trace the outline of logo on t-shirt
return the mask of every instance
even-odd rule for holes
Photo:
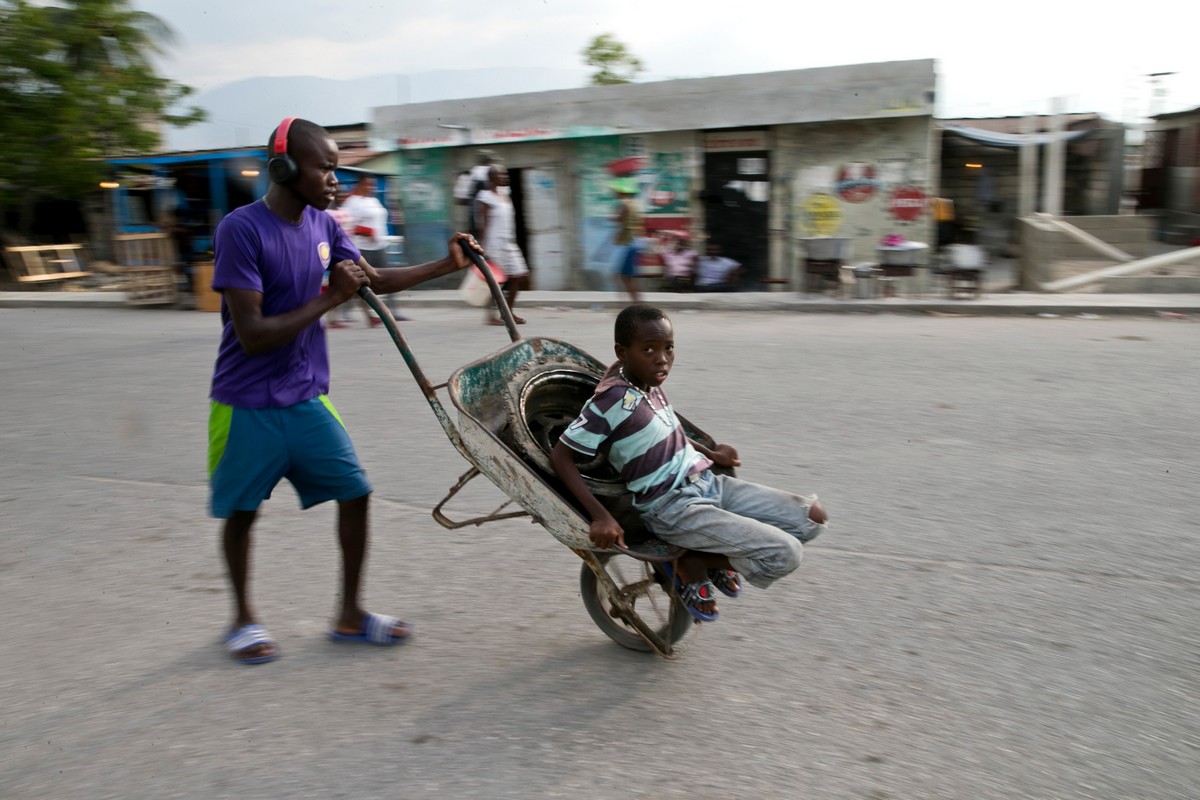
[[[320,242],[317,248],[322,268],[328,268],[331,260],[331,249],[328,242]]]
[[[632,388],[627,390],[622,401],[622,406],[625,411],[631,411],[636,408],[640,400],[641,395]]]

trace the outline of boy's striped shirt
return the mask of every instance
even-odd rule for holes
[[[613,364],[600,381],[592,398],[586,403],[579,416],[563,434],[560,440],[570,448],[588,457],[595,457],[602,449],[607,448],[607,459],[619,473],[632,493],[635,507],[642,510],[652,507],[659,498],[678,485],[688,476],[708,468],[712,462],[698,453],[689,442],[662,389],[655,389],[648,395],[630,384],[620,375],[619,364]]]

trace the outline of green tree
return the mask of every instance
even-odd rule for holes
[[[174,40],[172,29],[154,15],[132,9],[128,0],[60,0],[54,5],[21,0],[0,0],[0,137],[5,155],[0,161],[0,208],[21,210],[19,227],[26,230],[32,221],[32,207],[41,198],[77,199],[94,190],[105,175],[104,157],[152,151],[161,145],[160,124],[183,126],[203,120],[205,112],[194,107],[176,111],[193,90],[159,75],[151,59],[163,53]]]
[[[607,33],[596,36],[582,52],[586,64],[597,69],[590,79],[591,85],[609,85],[630,83],[644,68],[642,61],[630,52],[626,46],[612,35]]]

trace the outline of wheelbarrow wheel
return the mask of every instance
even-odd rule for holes
[[[626,556],[613,553],[595,553],[602,567],[642,621],[673,647],[686,635],[693,625],[693,619],[671,594],[665,590],[652,564]],[[652,652],[653,648],[640,636],[632,626],[612,614],[613,608],[612,602],[590,567],[585,563],[582,568],[580,583],[584,604],[591,618],[608,637],[625,648],[642,652]]]

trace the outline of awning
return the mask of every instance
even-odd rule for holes
[[[944,125],[943,129],[947,132],[987,145],[998,147],[1018,148],[1032,137],[1032,142],[1037,145],[1048,144],[1054,135],[1046,131],[1032,134],[1014,134],[991,131],[956,125]],[[1086,135],[1092,131],[1084,130],[1082,131],[1062,131],[1063,141],[1070,141]]]

